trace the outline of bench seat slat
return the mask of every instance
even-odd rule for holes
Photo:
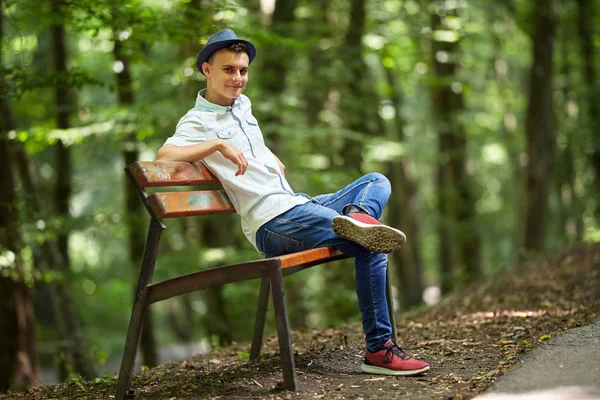
[[[284,255],[279,257],[281,268],[284,269],[300,265],[307,264],[317,261],[332,257],[337,256],[341,254],[339,251],[332,247],[325,247]]]
[[[144,162],[138,161],[127,166],[138,184],[141,188],[149,187],[172,186],[185,186],[214,184],[220,184],[215,176],[200,162]]]
[[[181,217],[212,214],[231,213],[235,211],[227,196],[223,190],[206,190],[204,191],[172,192],[159,192],[148,196],[148,203],[158,219]]]

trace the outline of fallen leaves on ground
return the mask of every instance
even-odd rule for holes
[[[432,369],[427,375],[416,377],[389,377],[363,375],[358,371],[364,356],[362,331],[358,323],[338,329],[293,332],[293,339],[299,391],[294,393],[279,390],[282,376],[277,355],[277,337],[266,338],[263,349],[268,353],[255,362],[246,360],[248,345],[237,345],[221,350],[218,355],[210,354],[196,357],[177,363],[169,363],[135,375],[133,381],[137,399],[217,399],[240,398],[281,399],[467,399],[483,391],[528,352],[563,330],[587,324],[598,315],[600,308],[600,243],[570,249],[555,257],[542,258],[518,265],[512,271],[463,288],[433,307],[413,311],[403,316],[396,322],[401,346],[416,358],[428,361]],[[116,382],[108,380],[78,381],[0,395],[0,399],[113,399]]]

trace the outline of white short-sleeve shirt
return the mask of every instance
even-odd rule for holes
[[[310,201],[307,195],[295,193],[283,175],[273,154],[266,146],[257,121],[252,114],[250,99],[243,94],[235,100],[232,106],[225,107],[208,102],[204,97],[205,88],[198,93],[195,107],[182,117],[177,125],[175,134],[164,143],[179,146],[188,146],[219,138],[230,141],[233,145],[243,152],[248,162],[248,167],[244,175],[234,176],[239,168],[218,151],[201,160],[220,180],[237,213],[241,216],[242,231],[256,249],[256,231],[265,223],[297,205]]]

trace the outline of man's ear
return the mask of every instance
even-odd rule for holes
[[[210,72],[210,64],[207,62],[203,62],[202,65],[202,69],[205,75],[208,75]]]

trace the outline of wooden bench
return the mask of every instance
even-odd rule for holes
[[[135,162],[126,167],[126,174],[138,190],[141,199],[150,215],[150,225],[142,261],[141,270],[117,384],[116,400],[134,397],[134,391],[130,387],[135,359],[146,311],[149,305],[172,297],[218,285],[258,278],[262,279],[250,355],[251,360],[260,356],[270,290],[272,294],[285,388],[296,391],[296,378],[283,281],[283,277],[319,264],[342,259],[347,257],[333,248],[319,248],[286,255],[208,269],[156,283],[151,283],[162,231],[166,228],[162,219],[235,212],[224,190],[202,190],[147,193],[145,188],[164,187],[221,185],[201,162]],[[387,289],[388,309],[392,323],[394,342],[396,335],[389,280]]]

